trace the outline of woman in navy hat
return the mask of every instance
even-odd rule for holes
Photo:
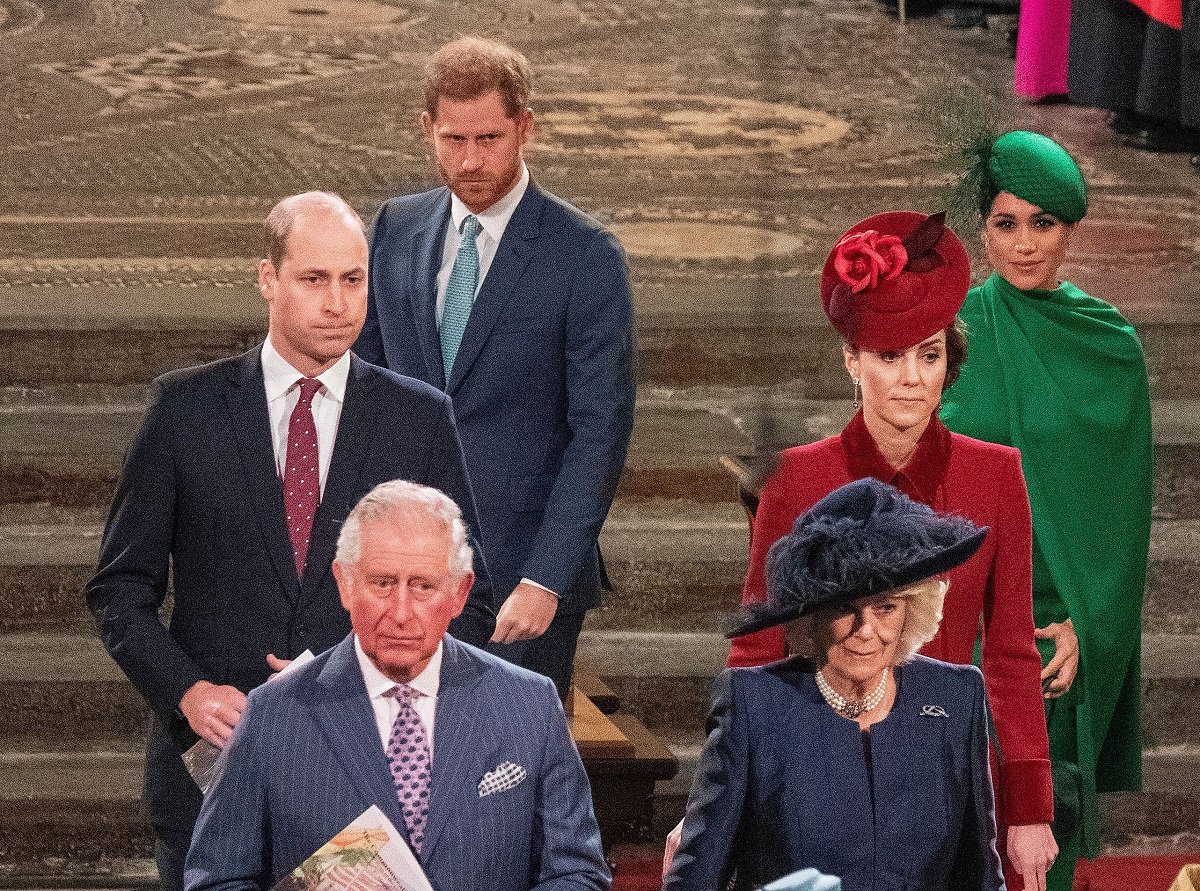
[[[796,657],[760,668],[727,670],[717,681],[709,735],[689,798],[681,840],[663,891],[752,889],[804,866],[841,878],[844,891],[899,889],[986,891],[1004,888],[996,837],[988,757],[986,695],[980,670],[915,655],[937,633],[947,583],[937,577],[964,563],[983,546],[989,531],[959,517],[941,515],[872,477],[844,485],[815,504],[770,550],[766,560],[768,600],[751,607],[731,637],[771,628],[785,634]]]
[[[754,523],[743,605],[764,601],[766,556],[773,543],[790,530],[795,519],[832,490],[852,480],[873,476],[936,510],[956,513],[992,530],[976,555],[950,572],[951,590],[939,633],[922,648],[923,654],[949,662],[970,663],[982,627],[982,666],[999,741],[996,780],[997,815],[1009,888],[1044,891],[1046,871],[1058,852],[1049,825],[1053,817],[1053,793],[1040,679],[1041,663],[1035,647],[1031,587],[1031,525],[1029,503],[1017,450],[951,433],[936,417],[944,389],[954,382],[966,355],[965,337],[954,321],[969,286],[970,264],[964,247],[939,216],[895,211],[874,216],[852,227],[836,244],[825,263],[820,286],[823,309],[843,340],[844,359],[859,410],[839,436],[782,451],[775,471],[764,485]],[[775,627],[735,640],[729,659],[730,666],[760,665],[783,658],[790,651],[781,628]]]

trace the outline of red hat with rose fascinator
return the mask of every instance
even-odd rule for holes
[[[870,216],[847,231],[830,252],[822,273],[820,288],[823,309],[838,333],[854,347],[874,351],[907,349],[948,326],[962,307],[970,281],[970,260],[959,238],[944,223],[944,213],[927,216],[916,212],[896,211]]]

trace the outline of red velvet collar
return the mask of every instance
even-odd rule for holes
[[[859,479],[869,476],[892,485],[913,499],[932,507],[948,466],[951,452],[951,434],[937,417],[933,416],[918,442],[916,450],[903,469],[895,469],[883,455],[869,432],[860,410],[839,435],[852,479]]]

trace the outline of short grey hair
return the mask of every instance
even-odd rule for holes
[[[337,541],[336,559],[339,564],[347,565],[355,563],[361,555],[362,528],[364,523],[396,518],[417,518],[429,521],[445,530],[449,543],[449,569],[455,576],[460,578],[473,570],[473,553],[459,506],[451,498],[438,489],[405,480],[391,480],[377,485],[364,496],[349,513],[343,525]]]
[[[343,217],[365,233],[365,226],[361,217],[345,200],[335,193],[319,191],[311,191],[287,197],[278,202],[266,217],[263,233],[263,256],[269,260],[277,272],[287,255],[289,237],[297,219],[310,214],[326,214]]]
[[[911,660],[921,647],[936,635],[942,616],[944,600],[949,583],[939,578],[929,578],[906,587],[889,591],[877,596],[888,596],[906,599],[905,621],[893,658],[893,665],[901,665]],[[831,612],[817,609],[787,624],[786,635],[790,653],[823,662],[826,655],[821,649],[821,633],[828,625]]]

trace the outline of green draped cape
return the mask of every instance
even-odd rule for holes
[[[1073,727],[1051,727],[1052,758],[1056,732],[1072,731],[1082,779],[1082,846],[1085,856],[1095,856],[1099,848],[1096,791],[1139,790],[1141,781],[1140,684],[1140,638],[1152,499],[1152,438],[1148,380],[1141,345],[1130,323],[1112,306],[1065,282],[1053,291],[1021,291],[996,274],[970,291],[960,316],[968,326],[968,359],[958,380],[945,396],[942,419],[951,430],[1020,449],[1034,520],[1034,613],[1039,627],[1070,615],[1080,641],[1081,669],[1070,699],[1075,702]]]

